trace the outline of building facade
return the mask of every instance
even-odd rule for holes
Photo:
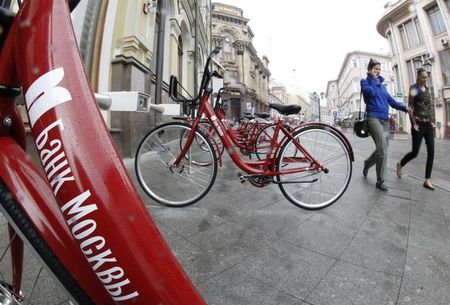
[[[126,100],[119,110],[114,110],[114,101],[111,111],[102,112],[119,151],[125,157],[133,157],[138,145],[147,132],[165,118],[150,105],[173,103],[167,95],[170,76],[176,75],[186,93],[195,97],[196,88],[200,82],[204,63],[211,49],[211,12],[210,0],[81,0],[72,14],[72,21],[87,75],[90,80],[93,91],[101,93],[129,91],[138,92],[145,97],[144,101],[134,99]],[[1,3],[5,7],[17,11],[18,7],[17,0],[12,0]]]
[[[429,69],[429,85],[434,107],[436,123],[435,134],[437,138],[450,138],[450,7],[450,0],[403,0],[386,3],[384,16],[377,23],[377,31],[388,40],[392,53],[392,66],[395,78],[396,91],[407,97],[409,93],[409,86],[415,82],[417,68],[423,66]]]
[[[371,58],[381,63],[381,74],[385,79],[384,83],[388,92],[399,101],[403,101],[403,96],[396,95],[394,76],[389,55],[360,51],[354,51],[346,54],[337,79],[328,82],[325,95],[327,102],[327,107],[335,107],[327,110],[335,117],[337,121],[348,118],[353,118],[360,111],[365,112],[365,105],[361,98],[360,80],[367,77],[367,66]],[[400,126],[404,126],[406,120],[404,114],[394,109],[390,109],[391,113],[397,117]]]
[[[268,58],[264,56],[260,59],[252,43],[254,34],[248,24],[249,19],[244,18],[242,9],[237,7],[219,3],[211,3],[212,27],[212,48],[218,47],[222,50],[218,56],[219,63],[226,68],[226,72],[224,73],[223,86],[227,88],[227,93],[221,96],[226,109],[226,115],[231,119],[237,119],[241,117],[244,112],[268,112],[269,96],[269,82],[270,72],[268,68],[269,62]]]

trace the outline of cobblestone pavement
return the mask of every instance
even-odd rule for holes
[[[154,203],[141,190],[136,181],[132,159],[124,159],[125,163],[153,218],[181,263],[209,305],[446,305],[450,304],[450,141],[436,139],[436,153],[432,181],[437,188],[434,192],[421,187],[425,169],[426,149],[423,144],[419,157],[404,168],[404,176],[400,179],[395,176],[395,164],[412,146],[406,135],[397,135],[390,141],[387,183],[391,190],[386,194],[375,189],[375,174],[373,168],[366,179],[361,175],[363,160],[375,149],[371,139],[360,139],[347,132],[355,153],[352,181],[347,191],[337,203],[321,211],[308,211],[295,207],[284,198],[276,185],[270,185],[264,188],[256,188],[247,183],[242,185],[237,176],[238,170],[227,156],[210,193],[198,203],[185,208],[166,208]],[[49,304],[55,297],[55,286],[45,278],[38,283],[48,291],[48,298],[38,304]],[[0,233],[6,234],[7,227],[4,219],[0,219]]]
[[[237,177],[238,170],[227,156],[210,193],[198,203],[186,208],[166,208],[154,203],[141,192],[150,213],[188,274],[210,305],[298,305],[302,304],[321,305],[344,305],[348,304],[369,305],[450,305],[450,205],[449,201],[450,183],[450,142],[437,139],[435,162],[432,180],[437,188],[433,193],[422,186],[425,167],[426,149],[424,144],[419,156],[404,168],[404,176],[400,179],[395,176],[395,164],[412,146],[406,135],[396,135],[390,142],[387,183],[391,190],[386,194],[375,189],[375,174],[373,168],[366,179],[361,175],[363,161],[374,149],[373,140],[356,138],[352,133],[346,133],[352,143],[356,156],[351,184],[342,198],[332,206],[320,211],[306,211],[292,205],[284,198],[276,185],[259,188],[240,183]],[[125,161],[135,182],[132,160]]]

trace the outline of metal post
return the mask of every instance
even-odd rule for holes
[[[166,0],[158,0],[158,10],[160,15],[160,19],[158,32],[157,43],[157,54],[156,73],[155,96],[155,104],[159,104],[162,103],[162,97],[163,77],[164,55],[164,45],[165,27],[167,11],[166,8]]]
[[[195,3],[195,12],[194,17],[195,27],[194,36],[195,34],[194,41],[194,45],[195,43],[194,50],[194,93],[196,96],[199,91],[198,84],[198,45],[199,41],[198,37],[199,27],[198,23],[199,9],[198,2],[199,1],[195,0],[194,5]],[[195,109],[193,107],[191,115],[193,119],[194,117],[195,119]]]
[[[318,101],[319,113],[319,124],[321,121],[321,103],[320,105],[321,101],[320,97],[318,97]]]

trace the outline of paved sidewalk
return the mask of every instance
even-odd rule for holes
[[[227,156],[211,191],[204,199],[187,208],[166,208],[154,203],[141,192],[150,213],[187,272],[209,305],[344,305],[348,304],[367,305],[450,305],[450,153],[450,143],[442,140],[436,142],[435,164],[432,179],[437,188],[435,192],[422,188],[426,148],[423,144],[419,157],[404,168],[404,177],[400,179],[395,176],[395,163],[412,147],[408,138],[390,140],[388,184],[391,190],[386,194],[375,189],[375,174],[373,168],[366,179],[362,177],[362,163],[374,148],[372,140],[356,138],[353,134],[347,133],[356,155],[351,183],[346,193],[337,203],[323,210],[311,212],[296,207],[284,198],[276,185],[258,189],[247,183],[242,185],[237,176],[238,170]],[[124,160],[139,190],[135,177],[132,160]]]

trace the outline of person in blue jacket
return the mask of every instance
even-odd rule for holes
[[[389,133],[389,106],[408,113],[408,107],[392,98],[387,91],[383,83],[384,79],[380,74],[380,63],[372,59],[369,60],[367,78],[360,81],[361,88],[366,106],[368,131],[374,142],[376,147],[374,151],[364,162],[363,176],[367,177],[369,169],[376,164],[376,173],[377,177],[376,188],[387,193],[388,189],[385,183]]]

